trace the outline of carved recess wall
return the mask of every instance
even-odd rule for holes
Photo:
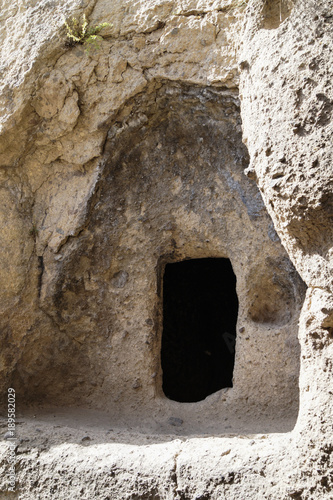
[[[48,498],[57,490],[67,497],[174,498],[301,498],[305,500],[330,498],[332,491],[332,347],[333,315],[332,286],[332,8],[329,0],[124,0],[4,1],[0,15],[0,54],[2,77],[0,83],[0,332],[1,391],[14,385],[22,408],[24,402],[63,407],[97,408],[108,410],[105,427],[123,425],[125,441],[115,432],[101,430],[91,447],[69,440],[68,428],[48,423],[38,433],[35,419],[20,423],[27,447],[20,451],[18,474],[21,498]],[[197,404],[184,405],[167,400],[162,394],[159,355],[161,336],[161,290],[164,263],[188,257],[229,257],[237,277],[239,307],[234,388],[220,391]],[[65,48],[62,16],[81,15],[85,11],[91,23],[112,22],[99,51],[86,55],[81,47]],[[133,437],[136,446],[128,447],[131,424],[155,436],[150,447],[144,437]],[[295,269],[307,285],[306,297],[299,315],[305,289]],[[1,488],[6,490],[5,474],[1,474]],[[4,453],[1,468],[9,466]],[[299,416],[295,425],[300,387]],[[170,443],[161,442],[173,432]]]
[[[238,4],[217,9],[209,0],[198,9],[159,1],[147,10],[143,3],[127,6],[99,2],[87,11],[92,23],[112,14],[113,25],[98,51],[87,56],[80,46],[66,50],[59,34],[57,55],[46,43],[42,32],[40,42],[45,50],[39,63],[43,69],[33,81],[28,74],[21,86],[30,97],[26,101],[21,94],[2,92],[8,106],[2,122],[5,131],[1,148],[1,220],[5,221],[0,259],[2,328],[3,385],[17,384],[25,400],[53,404],[88,404],[121,412],[125,406],[128,413],[162,411],[172,406],[161,394],[160,348],[162,307],[159,292],[163,277],[163,265],[169,261],[200,257],[230,257],[237,279],[237,291],[240,303],[233,389],[202,403],[209,406],[213,400],[218,422],[220,411],[264,411],[296,415],[298,403],[298,364],[297,321],[304,288],[280,243],[255,183],[244,176],[249,157],[242,143],[236,54],[230,47],[235,21],[242,11]],[[25,13],[34,30],[36,11]],[[51,18],[57,19],[57,10],[43,13]],[[199,407],[191,413],[195,420]]]
[[[99,178],[89,204],[89,213],[79,234],[65,243],[57,253],[46,251],[41,259],[43,263],[40,298],[42,309],[66,335],[86,353],[88,366],[97,372],[96,380],[86,376],[86,362],[80,374],[80,391],[73,379],[79,404],[89,403],[100,408],[112,408],[113,413],[126,411],[127,416],[154,412],[159,415],[174,411],[175,404],[166,399],[162,392],[160,357],[162,318],[161,286],[165,264],[187,258],[230,257],[237,280],[237,292],[240,304],[233,389],[221,391],[201,403],[178,410],[193,424],[204,409],[215,412],[217,423],[221,415],[267,413],[288,417],[297,415],[298,393],[299,348],[297,338],[297,321],[303,297],[303,285],[280,243],[255,184],[243,174],[249,160],[242,140],[237,90],[204,88],[160,81],[150,91],[142,93],[127,104],[127,116],[118,116],[109,131],[102,158]],[[73,357],[75,380],[80,370]]]

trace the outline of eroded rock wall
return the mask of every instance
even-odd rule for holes
[[[238,17],[244,14],[244,6],[238,3],[187,5],[161,2],[129,4],[121,2],[107,8],[103,3],[87,8],[92,23],[112,21],[99,50],[86,53],[83,46],[64,47],[64,32],[58,34],[59,53],[46,52],[48,44],[41,35],[38,63],[44,67],[33,84],[28,73],[20,89],[31,97],[25,100],[25,113],[14,99],[12,116],[19,115],[26,132],[14,149],[20,128],[7,131],[8,145],[3,157],[4,193],[2,213],[8,227],[19,233],[14,258],[8,250],[10,240],[4,240],[2,265],[6,287],[2,304],[7,335],[3,337],[4,383],[19,386],[21,399],[49,404],[87,404],[135,415],[155,411],[164,412],[160,361],[163,266],[170,261],[201,257],[229,257],[235,269],[240,304],[234,390],[220,401],[228,413],[282,412],[297,415],[298,399],[299,348],[296,336],[298,315],[303,295],[303,287],[279,240],[254,182],[243,175],[249,159],[242,139],[238,92],[238,75],[235,44],[231,43]],[[57,11],[37,9],[29,13],[57,19]],[[11,218],[6,220],[9,203],[5,196],[16,196]],[[189,412],[199,418],[201,405]],[[19,350],[19,358],[12,356],[13,349]]]
[[[332,88],[331,84],[332,2],[254,0],[249,2],[207,0],[98,2],[20,2],[18,6],[5,6],[0,18],[2,54],[0,169],[1,182],[0,215],[1,222],[0,279],[2,390],[14,385],[22,401],[56,405],[86,405],[112,410],[114,418],[155,418],[154,430],[176,410],[161,393],[160,343],[161,335],[161,298],[159,294],[164,263],[191,257],[230,257],[236,276],[240,306],[233,390],[210,397],[196,407],[177,407],[187,432],[217,429],[222,415],[233,420],[238,413],[257,419],[258,425],[245,431],[260,432],[260,416],[295,419],[298,409],[298,386],[301,391],[299,420],[288,444],[260,446],[249,453],[237,448],[237,473],[223,460],[231,475],[219,475],[219,459],[203,458],[191,465],[193,442],[181,454],[177,447],[171,472],[183,497],[228,498],[266,498],[329,498],[333,483],[330,473],[332,394],[332,185],[331,136]],[[82,46],[67,48],[61,15],[80,15],[85,11],[91,23],[111,22],[99,49],[86,54]],[[174,499],[178,488],[167,492],[157,485],[154,495]],[[111,497],[122,498],[120,482]],[[41,479],[39,494],[45,494],[47,487]],[[260,461],[255,472],[251,464]]]
[[[332,449],[332,431],[329,417],[332,413],[332,256],[333,218],[332,119],[332,2],[296,2],[286,23],[270,23],[271,13],[257,9],[258,4],[253,3],[252,17],[247,26],[247,34],[243,42],[240,58],[242,112],[244,140],[248,147],[251,159],[247,174],[257,182],[268,210],[283,244],[308,288],[301,316],[299,335],[301,346],[301,372],[300,377],[301,403],[298,427],[305,444],[306,465],[311,469],[311,461],[321,463],[318,474],[323,474],[322,488],[308,487],[311,494],[329,498],[331,489],[331,478],[322,473]],[[312,468],[310,483],[316,483],[316,473]]]
[[[40,306],[44,296],[41,287],[47,281],[50,264],[44,254],[53,254],[53,260],[66,241],[70,246],[86,223],[90,203],[105,160],[102,154],[110,127],[121,111],[126,118],[131,108],[125,104],[136,95],[155,91],[163,78],[201,85],[216,80],[221,85],[235,87],[236,61],[226,47],[228,33],[225,29],[235,20],[231,12],[218,12],[210,1],[192,13],[193,5],[181,6],[172,2],[135,3],[117,2],[106,7],[103,3],[63,4],[60,9],[49,2],[22,2],[19,7],[4,9],[2,21],[4,80],[1,94],[3,101],[1,148],[2,178],[2,222],[1,273],[3,285],[1,289],[1,305],[3,316],[3,344],[11,347],[2,349],[5,371],[3,382],[8,385],[11,371],[15,371],[15,380],[21,385],[26,376],[22,371],[29,370],[33,375],[37,366],[50,374],[49,386],[56,373],[65,378],[69,359],[80,359],[77,366],[90,367],[81,345],[66,336]],[[88,56],[81,46],[68,50],[65,46],[66,34],[63,27],[62,15],[81,15],[83,11],[90,17],[91,22],[110,21],[112,25],[100,49]],[[199,65],[199,46],[205,54],[206,67]],[[72,366],[75,383],[81,378]],[[93,367],[90,379],[95,380],[97,375]],[[58,358],[57,350],[65,355]],[[140,115],[133,118],[140,122]],[[40,383],[36,380],[28,386]]]

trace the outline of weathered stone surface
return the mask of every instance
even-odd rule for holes
[[[0,299],[1,391],[14,386],[20,409],[29,404],[38,405],[38,430],[27,412],[21,427],[17,471],[19,498],[155,498],[275,498],[329,499],[332,494],[332,334],[333,330],[332,273],[332,4],[326,1],[252,0],[137,0],[65,2],[19,1],[17,5],[5,1],[0,14],[1,67],[0,98]],[[163,268],[167,262],[204,257],[229,257],[236,275],[239,306],[234,387],[222,390],[197,403],[183,404],[168,400],[163,393],[160,361]],[[87,54],[82,46],[66,47],[62,16],[79,15],[85,12],[91,24],[111,22],[99,49]],[[7,497],[6,473],[1,475],[2,496]],[[1,467],[6,471],[7,439]]]

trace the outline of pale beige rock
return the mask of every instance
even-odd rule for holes
[[[0,15],[0,237],[0,300],[1,388],[5,395],[8,387],[15,387],[20,414],[17,476],[20,499],[72,498],[255,499],[331,499],[332,471],[333,248],[332,199],[332,15],[330,2],[306,0],[144,0],[50,1],[42,0],[11,2],[4,0]],[[239,306],[233,388],[221,390],[196,403],[178,403],[163,396],[160,356],[163,312],[160,291],[166,262],[205,257],[230,257],[237,279]],[[86,53],[83,46],[66,47],[62,16],[85,14],[91,23],[110,22],[99,50]],[[1,492],[7,498],[6,459],[8,441],[3,441]],[[31,413],[23,409],[25,404],[35,405]]]
[[[35,98],[32,101],[32,105],[40,117],[48,119],[54,117],[64,106],[66,97],[70,90],[70,86],[67,82],[63,74],[59,71],[54,71],[49,74],[44,76],[45,80],[42,83],[42,87]]]
[[[3,314],[8,309],[12,309],[19,301],[22,290],[26,285],[27,275],[29,272],[29,260],[32,256],[34,244],[32,236],[29,233],[33,227],[27,225],[19,210],[19,200],[21,195],[13,184],[6,188],[2,186],[1,193],[1,211],[5,216],[2,221],[1,234],[1,255],[0,259],[1,295],[0,307]]]

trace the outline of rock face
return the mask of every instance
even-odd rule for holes
[[[326,0],[286,0],[84,1],[50,2],[43,1],[6,3],[0,15],[2,78],[0,86],[0,234],[1,392],[6,395],[8,387],[14,387],[20,407],[52,408],[52,415],[75,408],[57,432],[46,416],[41,424],[45,441],[34,439],[20,453],[17,465],[17,488],[21,498],[77,497],[98,498],[252,498],[330,499],[333,491],[332,374],[333,305],[332,248],[332,38],[333,6]],[[215,257],[229,258],[236,276],[239,306],[233,388],[223,389],[197,403],[178,403],[165,397],[162,388],[161,350],[163,307],[163,276],[165,264],[188,259]],[[79,17],[85,12],[91,25],[109,21],[99,48],[87,53],[82,45],[66,47],[62,15]],[[79,423],[79,408],[107,411],[107,423],[95,427],[92,444],[85,433],[69,440],[70,429],[91,424]],[[20,432],[36,432],[26,415]],[[33,453],[39,454],[39,461],[32,476]],[[66,482],[57,473],[59,467],[67,471]],[[4,475],[2,491],[9,489]],[[121,433],[106,430],[110,424]],[[0,465],[6,471],[6,457]]]

